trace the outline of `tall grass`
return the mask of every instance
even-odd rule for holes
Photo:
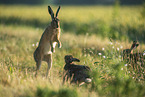
[[[56,48],[56,53],[53,54],[53,65],[51,71],[51,76],[52,84],[45,77],[47,66],[46,62],[42,64],[38,78],[34,77],[36,68],[35,63],[33,57],[33,53],[35,49],[43,31],[50,21],[50,17],[47,11],[47,6],[12,6],[0,5],[0,22],[1,20],[0,27],[0,93],[1,97],[19,97],[23,96],[32,97],[94,97],[104,96],[117,97],[134,97],[138,96],[141,97],[145,96],[145,82],[145,71],[144,67],[140,67],[140,63],[134,64],[135,66],[122,60],[122,50],[130,47],[131,43],[130,40],[137,39],[140,43],[140,47],[136,50],[142,52],[145,48],[143,35],[145,29],[143,21],[139,19],[140,15],[139,11],[142,7],[129,7],[125,6],[120,8],[119,14],[116,18],[116,23],[112,22],[112,18],[113,6],[75,6],[62,6],[59,16],[61,21],[62,29],[61,37],[62,45],[61,49]],[[74,84],[65,83],[65,85],[62,85],[62,80],[64,61],[64,56],[67,54],[71,54],[75,57],[78,58],[82,61],[76,64],[82,64],[90,66],[91,70],[92,84],[84,85],[80,87]],[[56,9],[56,6],[53,6],[53,9]],[[128,35],[124,34],[128,33]]]

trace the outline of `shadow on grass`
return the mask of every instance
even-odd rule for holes
[[[47,21],[46,23],[42,23],[42,22],[36,19],[26,20],[21,18],[10,16],[12,17],[0,17],[0,21],[2,24],[9,25],[24,25],[28,26],[37,27],[43,28],[47,26],[48,25]]]
[[[117,40],[131,40],[129,41],[137,40],[145,43],[145,25],[143,24],[137,24],[136,26],[127,24],[115,23],[108,25],[102,20],[96,20],[86,23],[87,24],[77,22],[69,21],[62,21],[61,24],[61,30],[62,28],[63,32],[67,32],[77,34],[84,34],[89,33],[89,35],[91,34],[95,34],[100,36],[104,38],[105,37],[111,38]],[[44,29],[49,25],[50,21],[43,22],[37,19],[26,20],[21,18],[15,17],[2,17],[1,15],[0,20],[1,24],[8,25],[21,25],[41,28]]]
[[[36,97],[78,97],[78,93],[74,90],[68,89],[60,89],[58,92],[50,89],[47,87],[44,88],[38,87],[36,93]]]

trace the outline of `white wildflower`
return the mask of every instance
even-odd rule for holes
[[[111,45],[113,45],[113,43],[111,42],[108,43]]]
[[[103,51],[105,48],[102,48]]]
[[[143,54],[144,57],[145,53],[145,51]]]
[[[130,71],[127,72],[130,73]]]
[[[120,69],[123,70],[123,68]]]
[[[103,58],[106,58],[106,56],[103,56]]]
[[[116,49],[119,51],[119,48]]]
[[[114,46],[111,47],[114,48]]]
[[[126,66],[127,66],[127,64],[123,65]]]
[[[98,55],[102,55],[102,53],[98,53]]]
[[[134,80],[134,77],[133,78]]]
[[[32,44],[33,48],[35,45],[36,44]]]

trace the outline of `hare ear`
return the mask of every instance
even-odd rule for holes
[[[80,60],[76,58],[72,58],[72,61],[80,62]]]
[[[56,13],[56,18],[58,15],[58,13],[60,9],[60,6],[59,6]]]
[[[136,48],[140,45],[135,43],[137,43],[137,41],[133,41],[133,43],[131,47],[131,50]]]
[[[136,44],[136,49],[139,45],[140,44]]]
[[[51,16],[52,20],[54,18],[54,14],[53,11],[49,5],[48,7],[48,11]]]

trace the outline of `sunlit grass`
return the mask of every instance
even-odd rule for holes
[[[107,37],[120,40],[133,40],[137,39],[141,41],[142,39],[144,42],[144,37],[145,25],[144,21],[141,17],[141,13],[142,7],[140,6],[129,6],[131,7],[124,6],[120,6],[116,13],[113,6],[61,6],[61,9],[59,14],[59,18],[61,22],[61,24],[62,32],[66,32],[78,34],[84,34],[84,36],[87,32],[90,36],[90,34],[95,34],[105,38]],[[34,27],[40,29],[44,29],[48,25],[51,20],[51,18],[48,12],[47,6],[34,6],[14,5],[8,5],[10,6],[1,5],[0,8],[1,8],[0,13],[1,11],[0,17],[1,23],[5,25],[14,25],[18,26],[19,25],[23,26]],[[54,13],[56,12],[57,6],[52,6],[53,10],[54,8]],[[125,37],[124,33],[125,34],[127,35]],[[116,14],[117,12],[117,15],[113,15]]]
[[[62,22],[64,21],[68,21],[72,22],[72,20],[74,21],[86,23],[89,21],[101,19],[105,20],[105,22],[110,22],[112,21],[112,17],[113,7],[111,6],[76,6],[61,6],[61,11],[60,9],[59,17]],[[4,6],[6,5],[1,5],[0,8],[1,9],[0,12],[1,12],[0,17],[14,17],[19,18],[23,20],[27,20],[36,19],[42,22],[46,22],[51,20],[50,16],[48,12],[47,6],[32,6],[16,5]],[[119,10],[120,20],[118,21],[122,21],[123,19],[123,22],[128,23],[132,21],[133,20],[138,20],[138,17],[140,17],[141,7],[137,6],[134,7],[134,6],[129,7],[125,6],[121,6]],[[53,10],[54,8],[54,13],[56,12],[57,6],[52,6]]]
[[[52,83],[47,79],[45,77],[47,66],[45,62],[42,63],[38,78],[34,77],[36,68],[35,63],[33,57],[33,53],[45,28],[50,21],[50,16],[47,11],[47,6],[34,6],[14,5],[12,6],[0,5],[0,18],[6,17],[7,19],[1,20],[0,29],[0,95],[3,97],[18,97],[22,96],[37,97],[75,97],[96,97],[100,96],[119,97],[134,97],[139,96],[141,97],[145,95],[145,82],[145,70],[143,67],[139,67],[139,63],[137,63],[135,68],[133,68],[132,64],[126,62],[122,60],[122,50],[130,47],[133,40],[128,38],[124,40],[120,40],[118,39],[114,40],[110,37],[101,37],[105,34],[100,34],[99,32],[90,34],[92,33],[90,32],[97,28],[102,28],[98,31],[109,31],[111,25],[115,25],[116,28],[120,28],[117,23],[121,23],[123,32],[129,33],[127,29],[131,26],[130,31],[138,30],[138,33],[143,33],[145,26],[140,28],[144,29],[140,31],[138,24],[143,24],[143,21],[139,19],[140,17],[140,11],[141,7],[137,6],[133,7],[134,6],[129,7],[125,6],[121,7],[119,13],[120,14],[119,18],[116,23],[112,18],[113,6],[62,6],[59,16],[63,26],[67,22],[68,24],[75,23],[75,25],[67,25],[67,27],[73,26],[72,27],[76,26],[76,30],[69,29],[66,31],[62,26],[62,32],[60,38],[62,44],[62,48],[60,49],[56,47],[56,51],[53,55],[53,65],[51,69],[51,79]],[[71,54],[75,57],[80,59],[80,63],[75,63],[90,66],[91,70],[92,70],[91,74],[93,83],[79,87],[74,84],[65,83],[65,85],[62,85],[62,80],[64,61],[64,55]],[[137,51],[143,52],[145,48],[144,40],[140,39],[140,46],[134,51],[139,52]],[[7,21],[10,17],[15,17],[13,21]],[[73,32],[74,30],[79,32],[84,31],[83,34],[77,34],[77,32]],[[36,22],[41,24],[35,26],[35,20],[40,22]],[[97,23],[103,23],[97,27]],[[51,7],[56,10],[57,6]],[[34,22],[30,25],[27,25],[32,22]],[[104,21],[102,22],[95,22],[97,21]],[[106,32],[107,35],[111,33]],[[86,28],[89,26],[91,28]],[[84,30],[83,27],[86,27]],[[88,24],[87,26],[84,24]]]

